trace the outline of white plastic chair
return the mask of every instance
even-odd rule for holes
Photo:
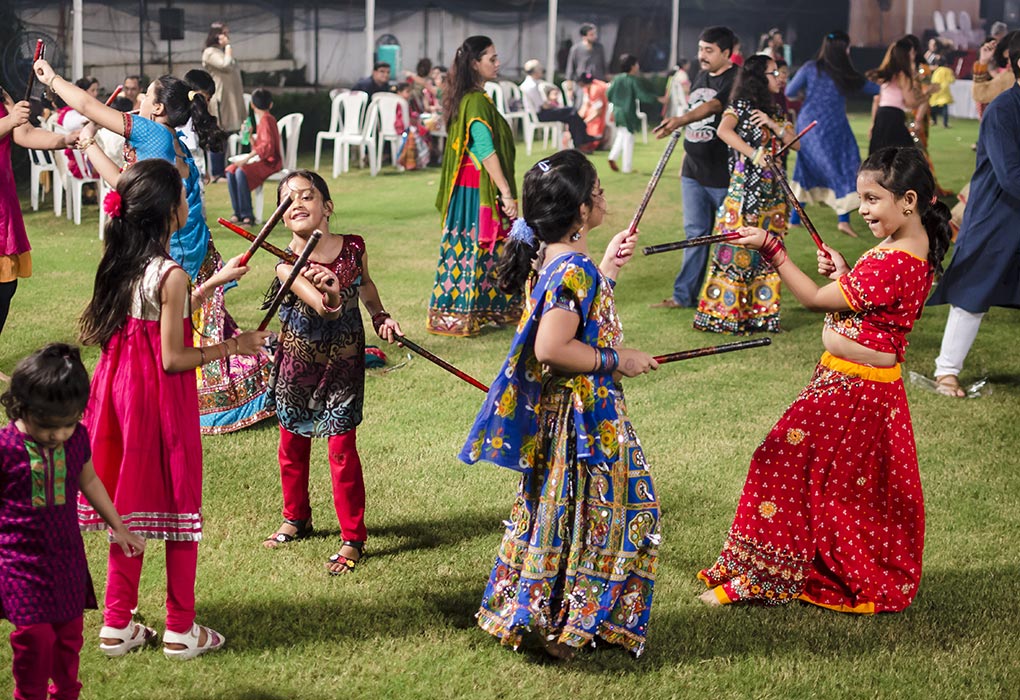
[[[636,100],[636,114],[641,122],[642,129],[643,144],[648,144],[648,119],[647,114],[642,111],[640,101]]]
[[[342,103],[340,94],[331,97],[331,105],[330,122],[328,130],[317,132],[315,146],[314,170],[318,171],[320,166],[321,152],[323,141],[332,141],[335,149],[337,139],[341,136],[343,123],[341,112]]]
[[[941,10],[935,10],[933,13],[933,24],[936,32],[940,35],[944,34],[947,28],[945,18]]]
[[[526,150],[526,155],[531,155],[535,132],[542,129],[543,143],[543,148],[547,148],[550,138],[558,149],[562,139],[562,123],[557,121],[547,122],[540,122],[537,115],[525,101],[525,117],[522,123]]]
[[[562,93],[565,106],[572,107],[574,106],[574,98],[576,86],[573,80],[564,80],[561,84],[560,88]]]
[[[105,234],[105,225],[107,220],[107,216],[103,204],[106,196],[113,188],[104,180],[100,179],[97,196],[99,204],[99,240],[104,240]]]
[[[68,195],[68,218],[73,220],[76,226],[81,224],[82,192],[84,185],[92,183],[98,188],[101,181],[100,177],[88,177],[76,178],[68,171],[64,185]],[[87,162],[80,150],[71,149],[74,160],[80,173],[85,174],[89,172]]]
[[[358,163],[367,152],[372,174],[376,173],[376,132],[378,121],[378,110],[367,110],[368,94],[361,91],[353,91],[342,96],[342,120],[343,124],[341,137],[335,141],[335,152],[333,170],[333,177],[336,178],[342,172],[348,172],[350,168],[350,147],[358,148]]]
[[[505,80],[499,82],[504,108],[503,114],[504,118],[510,126],[512,132],[516,132],[516,125],[523,122],[525,118],[523,103],[523,97],[519,86],[512,81]],[[512,110],[510,105],[520,105],[519,109]]]
[[[398,152],[402,138],[402,133],[397,133],[395,127],[396,116],[398,108],[402,112],[405,128],[410,127],[410,109],[407,100],[393,93],[380,92],[373,95],[369,113],[376,112],[377,133],[376,138],[376,168],[372,175],[377,174],[381,168],[383,148],[386,142],[390,143],[391,155],[391,162],[397,166]]]
[[[303,113],[291,113],[278,120],[278,125],[281,141],[283,168],[267,177],[267,181],[279,182],[291,171],[297,169],[297,157],[300,132],[304,117]],[[256,188],[253,193],[253,208],[257,223],[261,224],[263,220],[264,192],[264,184]]]
[[[63,186],[63,177],[56,166],[54,157],[50,151],[29,149],[31,162],[30,177],[30,198],[33,211],[38,211],[40,201],[45,195],[41,180],[41,174],[46,171],[51,173],[54,212],[57,216],[61,216],[64,195]]]
[[[505,111],[505,106],[503,103],[503,92],[498,82],[487,81],[484,85],[484,89],[486,93],[492,100],[501,114]]]

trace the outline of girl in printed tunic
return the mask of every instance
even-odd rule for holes
[[[0,614],[16,626],[10,636],[15,699],[34,700],[48,697],[77,700],[81,687],[78,677],[84,609],[95,609],[97,605],[76,516],[76,502],[79,491],[93,505],[112,532],[112,539],[127,558],[143,552],[146,541],[126,528],[90,461],[88,430],[79,422],[89,396],[89,378],[76,347],[55,343],[22,360],[15,369],[10,388],[0,399],[11,422],[0,430]]]
[[[187,659],[223,646],[224,636],[195,623],[195,583],[199,542],[202,538],[202,451],[194,369],[235,354],[256,355],[268,332],[248,331],[214,345],[193,347],[190,308],[201,303],[202,291],[191,288],[187,273],[168,255],[172,233],[187,222],[188,207],[183,184],[174,166],[161,158],[141,161],[125,172],[102,204],[110,217],[104,230],[104,249],[96,275],[93,297],[81,316],[81,342],[102,347],[84,420],[91,436],[96,471],[128,526],[143,537],[165,541],[167,589],[164,652],[170,658]],[[126,558],[117,546],[110,546],[101,651],[116,657],[155,639],[156,631],[133,621],[142,569],[142,557]],[[83,530],[105,530],[105,525],[88,503],[79,503],[78,515]],[[214,287],[240,278],[248,268],[228,265],[205,284]]]
[[[779,72],[774,60],[767,56],[759,54],[749,58],[741,68],[734,89],[732,101],[723,114],[718,130],[719,137],[729,145],[730,184],[714,229],[717,234],[736,230],[743,226],[759,226],[780,237],[785,235],[787,228],[787,205],[781,185],[776,181],[764,159],[794,139],[793,127],[774,100],[780,92]],[[780,330],[780,301],[779,278],[775,270],[757,252],[726,243],[716,245],[694,319],[694,329],[721,333],[744,334],[762,331],[776,332]]]
[[[810,310],[827,313],[823,333],[824,353],[810,381],[755,452],[733,523],[716,564],[697,575],[711,588],[701,598],[710,605],[752,600],[776,605],[796,599],[843,612],[864,613],[904,610],[914,598],[920,578],[924,533],[924,509],[914,438],[900,370],[907,344],[906,337],[919,315],[950,241],[949,209],[935,198],[935,181],[918,148],[888,148],[869,156],[858,174],[859,212],[880,243],[862,256],[851,271],[836,250],[825,247],[832,260],[818,253],[818,273],[835,281],[821,288],[788,259],[780,238],[759,228],[743,227],[738,243],[760,252],[799,301]]]
[[[517,292],[530,281],[530,296],[507,357],[475,421],[460,457],[466,464],[484,460],[522,472],[521,483],[477,617],[480,627],[516,648],[526,628],[537,630],[548,653],[563,658],[598,637],[639,654],[644,647],[652,599],[659,539],[659,508],[651,474],[627,414],[619,377],[633,377],[658,367],[653,358],[640,350],[625,348],[613,297],[614,280],[633,253],[638,237],[624,230],[613,237],[599,266],[588,254],[589,232],[602,223],[607,205],[594,167],[579,151],[569,149],[540,162],[524,176],[523,217],[516,222],[498,272],[505,292]]]
[[[299,255],[316,229],[324,234],[302,275],[294,283],[279,312],[282,326],[270,383],[270,395],[280,422],[279,457],[284,505],[282,525],[264,543],[269,549],[307,536],[313,531],[307,481],[312,437],[327,437],[335,509],[341,526],[342,546],[327,562],[329,574],[338,575],[353,571],[363,552],[366,535],[364,520],[365,494],[362,467],[356,444],[356,429],[363,417],[365,336],[358,300],[365,305],[377,335],[391,343],[403,332],[384,309],[375,284],[369,274],[365,242],[359,235],[330,233],[329,220],[334,208],[326,182],[316,173],[302,169],[289,174],[279,185],[278,199],[289,194],[293,200],[282,221],[293,234],[290,249]],[[281,262],[276,269],[280,281],[287,279],[293,266]]]

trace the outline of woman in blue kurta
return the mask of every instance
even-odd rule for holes
[[[95,142],[95,132],[101,127],[125,136],[125,162],[128,167],[139,160],[158,158],[174,163],[182,177],[188,205],[188,220],[170,240],[170,255],[188,274],[199,291],[204,283],[225,266],[211,239],[211,234],[205,220],[200,175],[193,158],[177,129],[191,119],[203,150],[219,147],[223,134],[207,111],[205,97],[177,78],[165,75],[150,83],[137,115],[122,113],[109,107],[56,75],[45,61],[39,61],[40,79],[46,85],[56,80],[61,99],[92,121],[82,132],[83,150],[106,181],[115,187],[120,171]],[[232,432],[275,415],[266,398],[270,364],[265,357],[233,355],[204,365],[199,371],[199,398],[202,432],[208,434]],[[239,330],[225,307],[224,292],[232,283],[203,292],[204,303],[194,313],[195,342],[197,346],[219,343],[238,334]],[[236,268],[235,280],[244,274],[247,268]],[[235,261],[229,261],[225,267],[236,267]]]
[[[942,393],[962,397],[964,393],[958,380],[964,361],[977,334],[982,318],[992,305],[1020,309],[1020,238],[1016,225],[1020,218],[1020,141],[1020,36],[1010,43],[1015,82],[1012,88],[995,99],[986,110],[980,125],[975,172],[971,181],[970,193],[951,262],[928,302],[929,305],[951,304],[940,353],[936,360],[935,378]]]
[[[537,632],[548,653],[561,659],[597,637],[639,654],[643,649],[652,599],[659,541],[659,507],[651,473],[626,411],[619,376],[635,376],[658,367],[653,358],[640,351],[622,347],[622,329],[612,296],[616,275],[634,252],[637,236],[624,230],[612,239],[599,266],[588,255],[588,232],[602,222],[606,205],[594,167],[578,150],[562,151],[535,165],[524,177],[523,217],[516,221],[498,271],[503,291],[518,291],[530,277],[531,292],[506,359],[483,404],[459,458],[469,464],[482,460],[522,472],[519,489],[477,617],[480,627],[516,648],[526,628]],[[537,256],[545,262],[536,277],[531,266]]]
[[[804,92],[803,105],[798,115],[796,127],[798,132],[815,120],[818,124],[802,138],[800,151],[796,160],[791,186],[800,203],[824,203],[837,211],[839,231],[857,237],[850,224],[850,212],[858,208],[860,200],[856,190],[856,180],[861,161],[859,148],[847,118],[846,98],[853,94],[878,95],[879,86],[869,81],[854,68],[849,56],[850,37],[840,30],[827,34],[815,59],[804,64],[786,87],[786,96],[793,97]],[[791,225],[799,224],[799,218],[794,212],[790,218]]]

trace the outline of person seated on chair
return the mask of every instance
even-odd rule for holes
[[[269,113],[273,105],[271,93],[262,87],[253,91],[251,104],[257,121],[252,152],[241,156],[239,160],[226,168],[229,193],[234,214],[230,219],[236,223],[251,224],[255,221],[252,204],[251,191],[257,188],[271,175],[282,169],[281,141],[277,120]]]
[[[553,122],[558,121],[566,124],[570,132],[575,147],[580,148],[597,139],[588,135],[586,124],[574,109],[557,105],[549,96],[543,94],[539,81],[544,77],[544,69],[541,63],[536,59],[531,59],[524,64],[526,76],[520,86],[525,104],[528,110],[534,112],[540,122]]]
[[[378,62],[374,64],[372,74],[356,82],[352,88],[355,91],[361,91],[367,93],[370,97],[378,92],[387,92],[390,88],[389,84],[391,68],[390,64],[386,62]]]

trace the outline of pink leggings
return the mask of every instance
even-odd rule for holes
[[[356,429],[345,433],[328,437],[328,450],[335,510],[340,524],[343,539],[362,542],[366,539],[366,530],[364,522],[365,492],[362,468],[356,445]],[[311,438],[292,433],[281,426],[280,433],[279,457],[284,504],[283,517],[292,520],[307,520],[312,516],[308,489]]]
[[[183,633],[191,630],[195,616],[195,584],[197,564],[198,541],[166,541],[167,601],[166,629]],[[144,556],[126,557],[117,544],[111,544],[108,562],[108,574],[105,603],[104,620],[107,626],[122,629],[128,626],[132,618],[131,611],[138,605],[138,589]]]
[[[14,700],[46,700],[48,696],[54,700],[77,700],[82,686],[78,679],[79,654],[83,644],[83,617],[79,616],[61,624],[42,623],[16,627],[10,636],[13,658]]]

